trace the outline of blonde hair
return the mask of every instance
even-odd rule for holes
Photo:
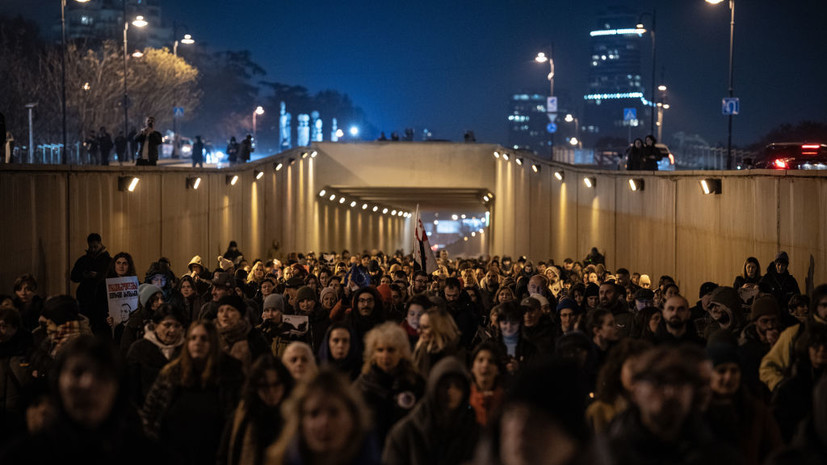
[[[287,358],[288,353],[295,350],[296,351],[303,352],[308,361],[309,366],[307,371],[312,375],[318,373],[318,367],[311,347],[307,343],[300,341],[294,341],[287,345],[281,355],[281,360],[283,364],[289,368]]]
[[[454,320],[447,311],[438,307],[432,307],[425,312],[429,317],[429,323],[431,327],[431,340],[426,342],[421,338],[417,341],[416,350],[424,349],[428,352],[438,352],[448,347],[455,345],[460,340],[460,332]]]
[[[387,343],[397,349],[401,356],[400,364],[404,363],[412,366],[412,355],[410,345],[407,334],[403,328],[398,324],[394,322],[387,322],[376,326],[367,333],[365,337],[364,362],[362,370],[363,374],[369,372],[373,361],[373,355],[377,346],[381,343]]]
[[[264,279],[258,280],[255,277],[255,272],[260,269],[264,270],[264,264],[260,261],[254,264],[248,273],[246,281],[248,284],[253,282],[258,283]]]

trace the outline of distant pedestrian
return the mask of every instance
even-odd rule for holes
[[[226,149],[226,153],[228,158],[228,162],[231,164],[235,164],[237,162],[239,149],[239,145],[234,136],[230,138],[230,140]]]
[[[84,142],[84,146],[87,152],[89,164],[99,164],[99,142],[96,134],[94,130],[91,130],[88,136]]]
[[[195,168],[197,164],[203,169],[204,149],[204,144],[200,135],[197,135],[195,141],[192,146],[192,167]]]
[[[137,135],[137,129],[134,127],[132,127],[127,134],[128,147],[127,160],[125,161],[133,161],[136,157],[137,150],[138,144],[135,139]]]
[[[122,165],[127,155],[127,150],[128,146],[126,137],[124,136],[123,131],[119,131],[114,141],[114,145],[115,151],[119,164]]]
[[[254,150],[252,143],[252,135],[248,134],[245,139],[241,143],[239,148],[238,159],[238,163],[245,163],[249,161],[251,157],[251,154]]]
[[[641,170],[643,155],[643,142],[640,138],[636,138],[631,146],[627,150],[627,170]]]
[[[146,124],[141,133],[136,136],[134,140],[139,143],[139,152],[136,161],[136,166],[155,166],[157,163],[159,148],[163,141],[162,134],[154,129],[155,118],[149,115],[146,119]]]
[[[100,164],[104,166],[109,166],[109,157],[112,149],[114,145],[112,139],[111,135],[107,132],[105,127],[100,127],[98,135],[98,145],[100,156]]]
[[[651,135],[647,135],[644,141],[644,145],[642,151],[642,160],[641,169],[656,171],[658,170],[658,162],[664,157],[656,146],[657,140]]]

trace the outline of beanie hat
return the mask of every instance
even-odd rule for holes
[[[310,287],[304,286],[299,289],[296,296],[296,302],[300,302],[305,300],[309,300],[316,301],[316,295],[314,290]]]
[[[780,312],[778,303],[774,297],[770,296],[765,296],[754,299],[751,310],[751,320],[754,321],[763,316],[773,316],[778,317]]]
[[[224,256],[220,256],[217,258],[218,262],[219,268],[226,272],[232,269],[234,265],[233,266],[233,262],[223,257]]]
[[[723,305],[733,312],[740,313],[741,311],[741,301],[736,290],[734,288],[726,286],[722,286],[715,289],[712,293],[711,302]]]
[[[157,286],[150,284],[144,283],[139,286],[138,295],[139,293],[139,302],[142,307],[146,307],[148,304],[151,297],[158,293],[162,293],[162,289]]]
[[[388,305],[392,303],[392,292],[389,285],[385,284],[377,286],[377,290],[382,298],[383,303],[388,304]]]
[[[738,356],[738,349],[737,345],[725,340],[710,341],[707,347],[706,351],[714,366],[717,366],[726,363],[732,363],[739,364],[740,360]]]
[[[188,265],[188,269],[191,270],[193,265],[197,265],[203,267],[202,259],[199,255],[195,255],[190,261]]]
[[[246,308],[246,306],[243,299],[236,295],[227,295],[219,299],[217,303],[219,308],[222,306],[227,305],[231,306],[244,315]]]
[[[775,262],[783,263],[784,264],[788,265],[789,263],[789,258],[788,254],[784,251],[780,251],[776,256],[775,258]]]
[[[235,285],[235,281],[233,277],[230,273],[222,272],[224,273],[217,273],[217,274],[212,281],[213,286],[228,289],[232,289]]]
[[[591,297],[595,297],[599,296],[599,287],[597,284],[593,283],[589,283],[586,287],[584,297],[586,298]]]
[[[324,288],[323,288],[320,294],[320,301],[324,300],[325,296],[331,294],[335,296],[337,295],[336,290],[331,287],[326,287]]]
[[[262,308],[267,309],[273,308],[283,312],[284,310],[284,299],[282,295],[273,293],[267,296],[264,300]]]
[[[66,295],[59,295],[47,299],[43,306],[42,315],[47,319],[53,321],[56,325],[61,325],[69,321],[80,320],[78,303],[73,297]]]
[[[572,309],[576,313],[578,313],[580,309],[575,300],[568,298],[563,298],[557,305],[556,309],[558,313],[564,309]]]
[[[647,301],[652,301],[654,298],[654,292],[649,289],[644,289],[642,288],[637,290],[634,296],[634,300]]]
[[[706,295],[712,293],[715,289],[719,287],[716,283],[712,282],[706,282],[701,285],[699,293],[699,298],[702,298]]]

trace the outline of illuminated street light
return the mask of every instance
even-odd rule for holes
[[[252,119],[253,125],[253,140],[257,142],[257,135],[256,137],[257,129],[257,117],[265,113],[264,108],[261,106],[257,106],[253,113]]]
[[[356,126],[351,126],[349,130],[350,135],[353,137],[355,137],[359,135],[359,128]]]
[[[662,92],[666,91],[668,87],[662,84],[658,86],[658,90]]]
[[[144,18],[143,16],[139,15],[132,22],[133,25],[137,27],[144,27],[148,25],[148,23]]]
[[[735,7],[735,0],[729,0],[729,8],[731,13],[729,51],[729,85],[728,94],[730,98],[734,97],[733,72],[734,48]],[[728,116],[728,133],[727,156],[727,169],[732,169],[732,119],[733,115],[731,112]],[[708,4],[716,5],[723,2],[723,0],[706,0]]]
[[[194,44],[195,41],[194,40],[190,34],[185,34],[183,39],[180,41],[182,44],[189,45]]]
[[[123,97],[124,121],[124,125],[123,130],[125,135],[129,133],[128,126],[128,87],[127,83],[128,67],[127,63],[128,55],[128,33],[129,23],[126,17],[126,1],[123,4],[123,19],[124,23],[123,32]],[[137,16],[131,23],[136,27],[142,28],[148,25],[148,22],[141,16]]]
[[[577,138],[576,137],[572,137],[569,142],[573,146],[578,146],[579,142]]]

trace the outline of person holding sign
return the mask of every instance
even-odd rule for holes
[[[112,339],[112,328],[127,320],[131,311],[138,307],[138,297],[137,293],[138,283],[137,275],[132,256],[126,252],[118,252],[110,262],[106,277],[97,287],[95,294],[94,302],[88,315],[93,333],[98,337]],[[111,284],[114,287],[111,294],[108,288]],[[125,312],[124,304],[128,306],[129,310]],[[123,283],[133,283],[127,286],[122,286]],[[134,279],[123,279],[132,277]]]

